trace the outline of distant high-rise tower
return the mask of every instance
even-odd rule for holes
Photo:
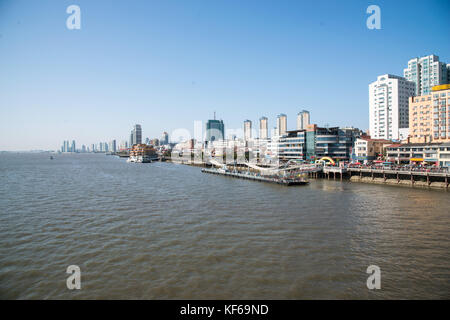
[[[279,114],[277,117],[277,134],[280,136],[286,135],[287,127],[287,116],[284,114]]]
[[[244,140],[247,141],[251,139],[252,137],[252,132],[251,134],[252,128],[252,122],[249,120],[245,120],[244,123]]]
[[[418,58],[414,58],[408,61],[408,67],[404,71],[404,76],[407,80],[415,83],[415,92],[416,96],[426,95],[431,94],[431,87],[449,83],[450,78],[448,66],[446,63],[439,61],[439,57],[434,55],[430,55]]]
[[[310,123],[310,115],[309,111],[305,110],[302,111],[297,114],[297,130],[306,130],[308,124],[309,125]]]
[[[115,152],[117,151],[116,140],[112,140],[109,145],[109,151],[111,152]]]
[[[216,120],[215,117],[215,111],[214,114],[214,119],[212,120],[208,120],[206,124],[206,136],[205,140],[208,142],[214,141],[223,140],[225,139],[224,128],[224,124],[222,120]]]
[[[163,132],[160,140],[160,144],[163,145],[168,145],[169,143],[169,137],[167,132]]]
[[[75,140],[72,140],[71,148],[71,152],[76,152],[76,147]]]
[[[263,116],[259,120],[260,127],[259,125],[259,138],[262,139],[267,139],[268,137],[268,118]]]
[[[136,144],[141,144],[142,142],[142,131],[141,126],[142,125],[136,124],[133,129],[130,136],[130,146],[132,146]]]

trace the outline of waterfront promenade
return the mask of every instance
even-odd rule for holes
[[[341,167],[323,166],[323,177],[329,179],[350,179],[351,181],[355,181],[373,183],[379,183],[427,187],[444,188],[448,189],[450,180],[450,174],[447,170],[438,168],[432,169],[405,167],[381,168],[362,166],[352,166],[340,168]]]
[[[441,168],[400,165],[392,165],[387,167],[372,165],[360,165],[348,164],[343,167],[317,164],[302,164],[304,165],[281,166],[277,169],[279,173],[286,172],[288,178],[292,178],[299,174],[304,174],[311,178],[316,179],[349,180],[353,182],[357,182],[418,187],[425,187],[443,189],[448,189],[450,182],[450,172],[445,168]],[[259,169],[258,165],[247,163],[233,163],[228,164],[230,172],[225,175],[246,179],[269,182],[276,182],[270,180],[267,175],[260,175],[258,169],[266,170],[271,168],[260,167]],[[181,158],[176,160],[170,159],[163,159],[176,164],[182,164],[209,168],[213,166],[219,167],[219,163],[204,161],[197,161]],[[210,169],[210,171],[202,170],[203,172],[221,174],[214,169]],[[237,169],[238,173],[232,173],[233,169]],[[285,184],[281,182],[278,184]]]

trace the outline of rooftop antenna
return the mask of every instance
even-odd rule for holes
[[[216,112],[214,110],[214,120],[216,120]]]

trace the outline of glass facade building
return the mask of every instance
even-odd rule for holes
[[[224,124],[222,120],[209,120],[206,124],[206,136],[205,140],[208,142],[223,140],[225,136],[224,133]]]
[[[286,136],[281,137],[279,141],[278,156],[281,161],[296,160],[301,160],[309,162],[314,161],[323,157],[329,157],[335,160],[348,161],[352,158],[353,146],[356,139],[360,135],[360,131],[356,129],[341,129],[337,127],[329,128],[324,128],[313,126],[311,129],[303,130],[288,131]]]

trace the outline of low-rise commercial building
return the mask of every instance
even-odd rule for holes
[[[399,164],[431,164],[444,166],[444,161],[440,157],[440,152],[446,157],[447,148],[450,152],[450,148],[444,144],[440,143],[409,143],[407,144],[394,144],[386,146],[386,159],[391,162]],[[450,155],[448,160],[450,163]]]
[[[450,169],[450,143],[446,142],[448,143],[443,143],[439,145],[438,156],[438,161],[440,166],[443,167],[449,167]]]
[[[383,156],[384,147],[392,144],[392,141],[383,139],[372,139],[366,136],[362,136],[364,137],[357,138],[355,142],[354,150],[355,154],[355,160],[360,161],[371,161]]]

